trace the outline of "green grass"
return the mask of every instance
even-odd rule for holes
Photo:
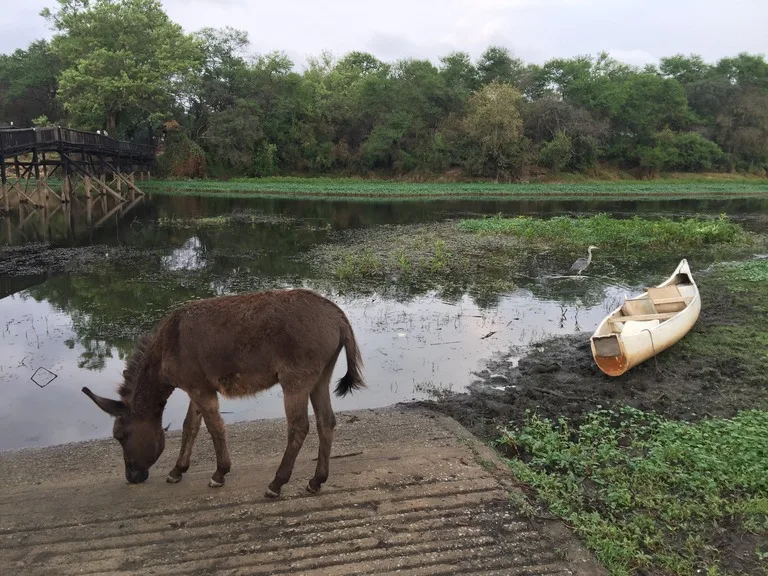
[[[768,313],[768,259],[754,259],[737,262],[725,262],[715,266],[711,275],[704,275],[700,278],[699,283],[705,308],[698,326],[676,346],[670,350],[672,360],[685,362],[697,358],[712,358],[717,370],[710,370],[705,376],[711,385],[726,390],[732,390],[735,384],[753,386],[756,391],[767,390],[765,370],[768,365],[768,332],[763,321]],[[718,311],[714,320],[708,320],[711,311]]]
[[[768,283],[768,259],[760,259],[741,262],[730,262],[721,264],[718,271],[721,278],[729,282],[743,283],[745,282],[752,283],[756,282],[763,283]]]
[[[507,429],[499,442],[508,456],[517,456],[508,463],[520,480],[531,486],[548,509],[568,523],[612,574],[735,574],[768,575],[768,413],[765,372],[768,361],[768,333],[763,322],[768,312],[768,258],[718,264],[698,277],[704,306],[699,322],[685,338],[659,358],[659,363],[690,366],[706,384],[702,390],[713,390],[712,401],[729,394],[744,410],[731,419],[711,418],[692,423],[671,420],[630,408],[613,411],[599,410],[577,422],[551,421],[530,413],[525,423]]]
[[[745,411],[730,419],[714,419],[691,423],[671,421],[627,407],[617,412],[601,410],[590,414],[580,426],[573,428],[565,421],[554,422],[532,415],[522,427],[505,431],[499,443],[522,457],[508,461],[517,478],[533,487],[552,512],[567,522],[612,574],[667,573],[691,575],[695,573],[719,574],[727,571],[727,551],[718,549],[715,538],[719,526],[737,524],[742,532],[768,543],[768,411]],[[759,565],[764,550],[758,545],[748,552],[752,565]]]
[[[275,178],[220,180],[155,180],[141,183],[141,187],[150,193],[207,196],[245,197],[249,196],[286,197],[305,196],[322,198],[387,199],[492,199],[503,198],[526,199],[655,199],[682,199],[741,198],[768,195],[768,180],[751,180],[671,179],[648,181],[623,180],[582,183],[503,184],[488,182],[434,182],[424,183],[348,178],[310,178],[279,177]]]
[[[725,216],[712,220],[688,218],[677,220],[667,218],[645,219],[636,216],[625,220],[618,219],[603,214],[590,217],[573,218],[565,216],[545,219],[524,216],[512,218],[499,217],[464,220],[458,224],[462,231],[488,235],[510,235],[526,240],[553,243],[560,247],[596,245],[600,247],[665,249],[671,246],[685,249],[717,244],[731,244],[744,242],[749,238],[740,226],[729,221]]]

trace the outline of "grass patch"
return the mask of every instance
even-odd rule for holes
[[[490,235],[510,235],[523,239],[551,243],[561,247],[596,245],[600,247],[666,249],[671,246],[685,249],[717,244],[734,244],[746,242],[748,236],[740,226],[731,222],[724,215],[717,219],[706,219],[687,218],[676,220],[664,217],[656,219],[645,219],[637,216],[623,220],[601,214],[596,216],[575,218],[564,216],[545,219],[523,216],[511,218],[496,217],[464,220],[459,223],[461,231]]]
[[[646,182],[620,180],[605,182],[573,183],[507,184],[487,182],[405,182],[393,180],[378,180],[351,178],[309,178],[280,177],[276,178],[219,180],[155,180],[141,183],[142,189],[156,194],[241,197],[257,195],[269,197],[301,197],[369,199],[512,199],[541,200],[568,199],[650,199],[708,199],[768,197],[768,183],[764,180],[745,180],[741,181],[700,179],[669,179]]]
[[[480,237],[460,233],[452,222],[417,225],[379,226],[374,228],[336,233],[335,242],[316,246],[308,256],[317,276],[331,276],[340,283],[342,290],[362,293],[382,290],[399,294],[420,294],[437,288],[447,298],[458,298],[467,291],[487,304],[501,293],[512,291],[516,285],[513,275],[518,266],[529,253],[517,240]]]
[[[627,407],[619,411],[600,410],[590,414],[575,428],[563,419],[557,422],[531,415],[523,426],[505,431],[500,443],[521,457],[508,462],[519,479],[533,487],[551,511],[569,523],[613,575],[626,575],[643,573],[716,574],[731,572],[729,550],[718,549],[720,527],[735,525],[751,548],[746,564],[758,570],[768,537],[768,450],[764,439],[768,437],[768,411],[744,411],[731,419],[709,419],[697,423],[675,422]]]

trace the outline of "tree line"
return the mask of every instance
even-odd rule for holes
[[[653,176],[663,171],[746,171],[764,176],[768,167],[768,63],[763,56],[743,53],[710,64],[697,55],[674,55],[642,68],[619,62],[607,54],[553,59],[543,64],[527,64],[502,47],[492,45],[476,61],[461,51],[433,61],[414,59],[385,62],[366,52],[351,52],[338,59],[327,52],[309,60],[302,71],[283,53],[249,54],[247,33],[231,28],[206,28],[189,35],[167,17],[159,0],[57,0],[57,8],[42,13],[55,31],[52,41],[41,40],[0,58],[0,123],[21,127],[54,123],[89,130],[104,129],[114,136],[159,144],[158,168],[169,176],[263,176],[281,174],[447,174],[511,180],[564,170],[591,173],[603,165]]]

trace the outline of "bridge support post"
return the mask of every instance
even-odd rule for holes
[[[129,185],[131,192],[131,200],[135,200],[135,187],[134,174],[135,173],[131,172],[128,177]]]
[[[7,188],[6,173],[6,166],[4,157],[0,155],[0,196],[3,197],[5,212],[8,213],[10,212],[9,191]]]
[[[62,167],[62,184],[61,188],[62,192],[62,202],[66,204],[71,201],[71,182],[69,172],[64,165]]]
[[[44,198],[43,191],[43,184],[41,180],[40,166],[37,151],[36,149],[33,149],[33,155],[32,159],[35,178],[35,194],[37,202],[40,206],[47,206],[47,198]]]

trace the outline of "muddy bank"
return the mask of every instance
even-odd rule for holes
[[[762,286],[760,292],[728,289],[721,278],[707,275],[699,281],[703,304],[702,312],[694,328],[681,342],[618,378],[604,376],[592,359],[589,341],[591,331],[569,336],[553,338],[523,350],[513,348],[501,357],[491,359],[470,386],[468,394],[442,393],[434,401],[423,403],[455,418],[479,436],[488,440],[497,439],[499,426],[523,423],[527,410],[554,419],[565,418],[577,424],[585,414],[599,407],[608,408],[626,406],[654,412],[672,419],[695,420],[708,416],[729,417],[742,409],[759,407],[768,401],[768,390],[763,373],[764,365],[754,349],[766,335],[755,327],[755,316],[765,305]]]

